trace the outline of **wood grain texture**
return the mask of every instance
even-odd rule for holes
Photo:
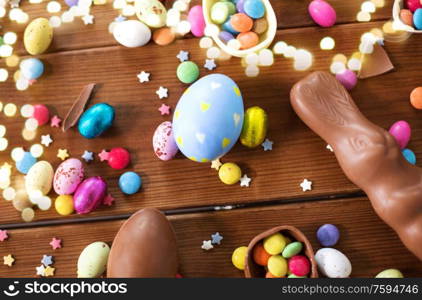
[[[54,52],[110,46],[117,44],[112,35],[108,33],[108,25],[119,15],[120,11],[112,8],[112,1],[105,5],[91,7],[91,12],[95,17],[93,25],[85,25],[80,17],[76,17],[74,22],[70,23],[64,23],[59,27],[54,29],[54,40],[47,52]],[[280,29],[309,26],[315,25],[307,12],[307,6],[310,1],[306,0],[296,0],[292,1],[272,0],[272,4],[277,15],[278,25]],[[363,0],[332,0],[330,2],[336,10],[337,14],[337,24],[351,23],[356,21],[356,15],[359,11]],[[30,4],[26,1],[22,3],[21,8],[28,13],[31,19],[38,17],[44,17],[49,18],[53,15],[59,16],[68,8],[64,1],[58,1],[63,4],[61,13],[53,14],[49,14],[46,9],[47,1],[37,4]],[[372,15],[372,21],[383,20],[391,18],[391,13],[393,0],[385,0],[385,7],[376,9],[378,10]],[[2,25],[9,30],[13,30],[21,37],[27,24],[18,24],[5,18]],[[18,53],[22,55],[26,53],[21,42],[18,45]],[[173,0],[165,1],[167,7],[172,7]],[[202,2],[199,0],[193,0],[192,6]]]
[[[129,213],[146,206],[159,207],[163,210],[199,206],[257,202],[343,193],[353,193],[359,190],[343,175],[332,153],[325,149],[326,144],[303,124],[291,109],[289,102],[289,92],[292,85],[309,72],[294,72],[292,60],[279,57],[271,68],[262,68],[258,78],[247,78],[238,58],[220,62],[216,71],[231,76],[238,84],[243,94],[245,107],[259,105],[269,113],[269,125],[268,138],[274,141],[274,151],[266,152],[260,147],[251,150],[239,145],[223,158],[223,162],[235,162],[253,179],[250,189],[237,186],[226,186],[220,182],[215,171],[207,164],[194,163],[179,155],[174,160],[167,162],[158,161],[153,152],[151,142],[153,133],[158,124],[172,117],[162,117],[156,109],[164,102],[174,107],[186,86],[177,81],[175,73],[178,62],[175,56],[182,49],[189,50],[191,59],[200,65],[204,63],[205,52],[197,46],[198,39],[190,39],[177,42],[164,48],[153,45],[135,49],[130,49],[116,46],[112,47],[48,54],[41,56],[47,67],[46,74],[25,92],[17,92],[10,81],[3,85],[1,100],[14,102],[20,105],[27,103],[43,103],[48,105],[53,113],[63,117],[84,85],[96,81],[100,87],[90,103],[107,102],[115,106],[117,111],[116,120],[112,129],[102,136],[93,140],[83,139],[74,128],[65,133],[48,126],[41,128],[39,135],[50,132],[54,140],[53,144],[47,149],[44,157],[57,167],[60,162],[56,155],[58,148],[67,148],[73,157],[80,157],[85,149],[98,153],[102,150],[119,146],[128,148],[132,154],[132,164],[127,168],[140,173],[144,181],[142,192],[133,196],[123,196],[116,185],[120,173],[97,160],[87,166],[87,176],[101,175],[106,178],[112,194],[117,200],[113,207],[102,207],[90,216]],[[351,94],[367,118],[386,128],[399,119],[406,119],[413,128],[412,139],[409,147],[420,157],[422,146],[422,122],[419,111],[414,110],[408,103],[409,92],[419,84],[420,67],[413,62],[422,60],[421,41],[417,36],[413,36],[403,43],[386,43],[386,47],[397,70],[379,77],[360,81]],[[276,40],[283,40],[299,48],[309,49],[315,55],[312,70],[328,70],[333,54],[343,53],[349,56],[356,50],[360,34],[381,24],[377,23],[341,25],[331,29],[309,28],[292,29],[279,31]],[[2,120],[8,127],[9,151],[16,146],[25,146],[28,150],[31,143],[23,143],[19,133],[23,127],[23,118],[6,119],[3,115]],[[0,207],[4,213],[0,215],[0,224],[19,222],[20,216],[9,203],[1,201]],[[318,51],[319,40],[326,35],[334,37],[337,43],[335,51]],[[150,83],[139,84],[136,74],[142,70],[152,73]],[[298,184],[306,177],[314,182],[312,191],[303,193]],[[169,98],[162,102],[155,93],[160,85],[169,88]],[[36,220],[58,218],[57,214],[52,210],[45,212],[37,212]],[[11,160],[4,151],[0,156],[0,161]],[[201,68],[201,76],[211,73]]]
[[[373,277],[379,272],[388,268],[398,268],[408,277],[422,277],[422,264],[404,248],[394,232],[387,227],[373,212],[368,199],[364,198],[324,201],[311,203],[269,206],[264,208],[242,209],[224,212],[189,214],[169,217],[177,235],[180,259],[180,272],[185,277],[240,277],[244,275],[231,265],[231,252],[238,246],[247,245],[256,234],[278,225],[292,225],[298,227],[310,240],[315,251],[320,248],[316,240],[315,233],[319,226],[326,223],[333,223],[339,227],[341,234],[340,241],[335,247],[347,255],[353,264],[352,277]],[[39,265],[43,254],[54,255],[56,277],[75,277],[78,256],[84,247],[95,241],[103,241],[111,245],[114,237],[123,221],[111,221],[86,224],[68,225],[16,230],[11,230],[9,240],[0,244],[0,257],[12,253],[16,259],[16,264],[11,268],[0,264],[0,277],[35,277],[35,267]],[[210,235],[218,231],[224,236],[222,244],[207,252],[201,249],[202,241],[210,239]],[[48,244],[53,236],[61,238],[63,242],[63,248],[53,251]]]

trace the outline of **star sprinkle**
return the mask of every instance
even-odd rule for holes
[[[219,169],[222,165],[222,164],[219,159],[216,159],[212,161],[211,164],[211,168],[212,168],[218,171]]]
[[[45,276],[45,269],[44,265],[39,265],[41,266],[36,267],[36,275],[43,276]]]
[[[66,149],[59,149],[57,155],[57,157],[61,159],[62,161],[69,157],[68,150]]]
[[[326,149],[332,152],[334,152],[334,150],[331,145],[327,144]]]
[[[98,155],[100,159],[101,162],[106,161],[108,160],[109,156],[109,152],[107,152],[107,151],[103,149]]]
[[[214,248],[212,244],[212,241],[210,240],[205,241],[204,239],[202,246],[201,247],[202,249],[207,251]]]
[[[244,174],[240,179],[240,186],[243,187],[249,187],[251,180],[252,179],[248,177],[247,174]]]
[[[157,109],[160,111],[161,115],[169,115],[170,113],[170,106],[164,104],[164,103]]]
[[[223,236],[220,235],[219,232],[215,232],[217,233],[211,235],[212,239],[212,244],[216,244],[220,245],[221,241],[223,240]]]
[[[53,262],[52,256],[47,255],[43,255],[43,259],[42,257],[41,263],[45,266],[48,266],[54,263]]]
[[[189,52],[181,50],[176,57],[181,61],[179,62],[183,62],[189,60]]]
[[[2,242],[6,240],[7,238],[8,240],[8,234],[7,230],[0,230],[0,241]]]
[[[140,83],[148,82],[150,81],[149,76],[150,78],[150,73],[148,73],[144,71],[140,72],[137,76],[139,80]]]
[[[81,157],[87,162],[89,162],[93,160],[94,159],[93,156],[93,152],[92,152],[85,150],[82,156]]]
[[[206,59],[205,61],[204,68],[205,68],[211,71],[212,70],[216,68],[217,66],[214,59]]]
[[[157,96],[158,94],[159,99],[166,98],[168,97],[168,89],[161,86],[160,86],[158,90],[156,92]]]
[[[103,200],[103,204],[109,206],[111,206],[114,202],[115,199],[113,198],[111,194],[108,194]]]
[[[9,255],[3,257],[3,262],[4,260],[3,264],[9,266],[7,267],[11,267],[13,264],[15,260],[11,254],[7,254]]]
[[[51,120],[51,127],[54,127],[58,128],[59,127],[62,120],[56,115],[54,115]]]
[[[264,151],[270,151],[272,150],[273,142],[268,139],[266,139],[262,144],[263,149],[264,147]]]
[[[49,244],[52,246],[53,251],[54,250],[58,249],[62,247],[61,242],[61,240],[60,239],[56,239],[54,236],[52,240]]]
[[[94,19],[94,16],[89,14],[84,16],[83,15],[82,19],[85,25],[93,24],[94,22],[93,23]]]
[[[301,189],[302,187],[303,192],[312,190],[312,181],[307,180],[309,179],[304,179],[302,183],[300,185]]]
[[[54,276],[54,274],[55,268],[50,266],[47,266],[44,271],[44,275],[45,277]]]
[[[116,22],[122,22],[127,20],[127,18],[121,15],[120,15],[113,20]]]
[[[46,134],[48,135],[42,135],[41,138],[41,144],[42,144],[47,147],[49,147],[49,146],[53,141],[50,135],[51,134]]]

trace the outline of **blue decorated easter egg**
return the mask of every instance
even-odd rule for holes
[[[242,96],[240,90],[235,82],[230,78],[221,74],[214,74],[203,77],[185,90],[176,107],[173,118],[173,125],[174,135],[177,144],[182,153],[191,160],[199,162],[208,162],[224,155],[230,150],[239,138],[242,128],[244,116],[244,109]]]
[[[20,69],[21,73],[26,79],[30,80],[34,80],[38,78],[43,74],[44,70],[44,65],[41,60],[40,60],[36,58],[30,58],[23,60],[20,64]]]
[[[99,103],[92,106],[87,110],[83,113],[79,120],[78,127],[80,134],[86,138],[91,139],[97,137],[109,128],[110,128],[114,120],[115,112],[113,107],[108,104],[104,103]]]

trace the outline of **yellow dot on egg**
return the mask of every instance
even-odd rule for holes
[[[347,57],[343,54],[337,54],[333,57],[332,62],[341,62],[345,64],[347,63]]]
[[[200,104],[200,108],[202,112],[204,112],[208,110],[210,108],[211,104],[201,101]]]
[[[182,146],[183,146],[183,139],[180,135],[179,137],[177,137],[176,141],[178,142],[176,143]]]
[[[36,131],[32,131],[25,128],[25,129],[22,130],[22,137],[27,141],[32,141],[36,136]]]
[[[203,163],[209,162],[209,159],[205,158],[203,158],[202,157],[201,162],[205,162]]]
[[[12,103],[9,103],[5,105],[4,109],[4,113],[7,117],[11,117],[15,116],[17,109],[16,105]]]
[[[4,137],[4,136],[6,132],[6,127],[4,125],[0,125],[0,137]]]
[[[0,138],[0,151],[3,151],[7,149],[8,145],[8,140],[5,138]]]
[[[20,60],[19,56],[18,56],[14,54],[6,58],[6,65],[9,67],[14,67],[18,66]]]
[[[231,143],[231,140],[228,138],[223,138],[222,143],[222,147],[225,148]]]
[[[0,82],[5,82],[8,78],[9,74],[7,70],[3,68],[0,68]]]
[[[190,156],[189,159],[193,161],[197,161],[196,157],[192,156]]]
[[[38,158],[42,156],[44,150],[42,146],[43,145],[37,144],[35,144],[30,147],[30,152],[33,157]]]
[[[23,157],[25,152],[22,147],[18,147],[14,148],[11,152],[11,156],[14,161],[17,162],[21,160],[22,160]]]
[[[178,110],[176,110],[174,114],[175,121],[176,119],[177,121],[180,117],[180,111]]]
[[[371,16],[368,12],[360,11],[357,15],[357,21],[362,22],[369,22],[371,20]]]
[[[236,86],[234,86],[233,89],[236,95],[239,96],[241,95],[239,88]]]
[[[335,45],[335,42],[333,38],[329,37],[324,37],[320,42],[320,48],[323,50],[330,50],[334,49]]]

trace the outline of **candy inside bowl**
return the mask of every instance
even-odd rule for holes
[[[412,33],[422,33],[422,30],[419,30],[413,26],[409,25],[411,24],[410,19],[407,23],[402,19],[401,14],[402,9],[406,9],[404,0],[395,0],[392,13],[393,13],[393,27],[395,30],[399,30],[406,31]],[[420,22],[422,22],[422,17],[420,17]],[[414,20],[412,17],[412,21]],[[415,12],[412,13],[415,14]]]
[[[288,259],[296,258],[300,256],[301,258],[306,257],[310,263],[308,277],[313,278],[318,278],[317,265],[312,247],[309,241],[306,237],[300,230],[292,226],[285,225],[272,228],[255,236],[249,244],[246,257],[245,258],[245,267],[244,272],[246,278],[259,278],[268,277],[266,268],[256,262],[254,255],[254,248],[265,242],[266,238],[273,237],[279,232],[285,239],[285,246],[283,250],[286,250],[287,245],[297,242],[302,243],[302,248],[298,252]],[[281,255],[272,255],[276,257]],[[285,253],[283,252],[283,257]],[[290,260],[289,265],[290,267]]]
[[[261,0],[262,3],[265,9],[265,13],[262,19],[265,19],[267,24],[267,29],[263,33],[258,35],[258,40],[257,44],[249,48],[245,49],[239,49],[236,47],[232,47],[229,41],[227,43],[221,38],[220,34],[221,30],[218,24],[213,21],[211,15],[212,11],[212,7],[221,0],[203,0],[202,4],[204,17],[208,33],[213,39],[218,46],[225,52],[233,56],[240,57],[244,57],[251,53],[254,53],[266,48],[271,44],[275,36],[277,28],[277,22],[275,14],[271,4],[269,0]],[[230,15],[226,22],[232,17]],[[239,34],[240,36],[243,32]]]

